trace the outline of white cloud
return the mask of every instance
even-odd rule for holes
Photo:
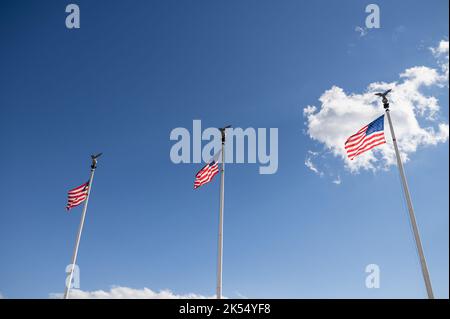
[[[303,111],[304,115],[307,115],[315,113],[317,109],[315,106],[308,106],[304,108]]]
[[[318,156],[319,154],[319,152],[315,152],[310,150],[308,150],[308,154],[310,154],[312,156]]]
[[[447,55],[448,57],[449,51],[449,41],[447,40],[441,40],[438,46],[434,48],[430,48],[434,55],[439,56],[443,55]]]
[[[4,297],[0,291],[0,299],[4,299]]]
[[[127,287],[115,286],[108,291],[101,290],[91,291],[85,291],[77,289],[72,289],[70,292],[70,298],[73,299],[200,299],[215,298],[215,296],[208,297],[196,294],[190,293],[183,295],[178,295],[169,290],[163,290],[156,292],[148,288],[138,289],[131,288]],[[59,293],[52,293],[49,298],[62,298],[63,295]]]
[[[404,160],[408,160],[410,154],[414,153],[420,146],[434,145],[448,141],[449,129],[448,123],[438,120],[440,106],[437,98],[423,93],[423,88],[436,87],[441,87],[448,84],[448,78],[445,78],[445,69],[438,70],[424,66],[417,66],[408,69],[401,73],[398,81],[389,83],[381,82],[371,83],[363,93],[346,93],[342,88],[335,86],[324,92],[319,99],[320,107],[308,105],[302,110],[306,119],[307,133],[312,139],[324,145],[326,150],[331,152],[334,156],[343,159],[346,168],[355,173],[361,169],[370,170],[377,170],[395,164],[395,156],[390,133],[387,122],[385,122],[385,131],[387,143],[361,155],[352,161],[348,160],[344,147],[345,140],[362,127],[384,113],[380,99],[373,94],[388,89],[394,90],[389,96],[391,108],[391,114],[401,154]],[[447,54],[448,61],[448,44],[441,42],[438,47],[434,49],[433,54]],[[318,171],[317,165],[312,166]],[[309,167],[305,160],[305,165]]]
[[[367,35],[368,31],[368,29],[364,27],[356,26],[354,30],[356,31],[354,32],[358,32],[360,37],[363,37]]]
[[[250,299],[248,297],[242,294],[238,291],[235,292],[236,296],[238,296],[238,298],[243,299]]]
[[[337,185],[340,185],[342,182],[340,176],[338,175],[336,179],[331,182],[335,184]]]
[[[312,157],[315,156],[319,155],[318,154],[317,152],[308,151],[308,154],[306,158],[304,163],[306,167],[310,169],[312,171],[320,176],[323,176],[323,172],[319,171],[315,165],[312,161]]]
[[[444,79],[448,81],[449,75],[449,41],[447,40],[442,40],[437,47],[431,47],[430,49],[433,54],[438,61],[442,71]]]

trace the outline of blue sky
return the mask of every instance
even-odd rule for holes
[[[64,211],[67,190],[88,180],[90,153],[104,151],[96,173],[78,259],[82,291],[108,290],[113,286],[158,290],[167,289],[181,295],[192,293],[211,297],[215,291],[219,180],[193,191],[193,175],[201,168],[201,164],[173,164],[169,159],[171,130],[179,126],[192,130],[192,120],[201,119],[204,127],[232,124],[236,127],[279,128],[279,168],[275,175],[259,175],[256,164],[231,164],[227,166],[224,236],[224,295],[229,297],[280,298],[421,298],[426,296],[396,166],[386,170],[350,172],[340,157],[329,156],[321,162],[343,182],[336,186],[329,175],[320,177],[303,165],[309,150],[324,150],[324,145],[308,136],[303,109],[308,105],[320,106],[319,97],[334,85],[350,92],[364,92],[371,82],[398,82],[399,74],[414,66],[439,67],[429,49],[448,39],[448,1],[378,1],[381,11],[381,28],[369,30],[363,38],[354,28],[365,24],[365,1],[188,1],[79,1],[82,28],[73,31],[65,28],[65,1],[2,1],[0,8],[0,35],[3,43],[0,52],[0,173],[0,292],[6,298],[45,298],[64,289],[65,267],[70,260],[82,208]],[[410,154],[405,165],[435,294],[439,298],[449,297],[449,156],[448,142],[422,146]],[[426,90],[440,102],[439,122],[448,123],[448,87],[433,87]],[[381,268],[381,288],[365,288],[365,266],[374,262]],[[356,129],[368,123],[351,123]]]

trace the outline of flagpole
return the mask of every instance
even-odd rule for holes
[[[224,199],[224,186],[225,164],[225,131],[227,127],[220,129],[222,138],[222,158],[221,173],[220,196],[219,220],[218,243],[218,256],[217,275],[217,279],[216,298],[221,300],[222,296],[222,275],[223,253],[223,221]]]
[[[97,167],[97,159],[101,154],[92,157],[91,173],[88,185],[87,196],[85,201],[79,226],[77,235],[76,242],[72,258],[71,267],[68,283],[66,280],[66,285],[64,295],[64,299],[69,299],[69,295],[72,282],[73,274],[76,262],[79,246],[81,235],[83,228],[86,215],[89,198],[92,184],[96,167]]]
[[[383,97],[383,103],[388,120],[395,151],[397,161],[397,165],[400,173],[403,188],[408,208],[409,215],[417,249],[420,261],[422,273],[426,288],[428,297],[430,299],[434,299],[434,297],[430,278],[423,250],[418,228],[416,221],[413,207],[405,174],[402,161],[400,155],[394,130],[390,114],[389,105],[386,95],[389,91],[387,93],[379,95]]]

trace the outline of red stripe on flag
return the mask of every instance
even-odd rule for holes
[[[87,197],[89,186],[89,182],[87,182],[79,186],[68,191],[68,199],[66,207],[67,211],[81,204]]]
[[[386,143],[384,132],[382,129],[375,130],[371,129],[373,132],[367,136],[366,134],[369,127],[374,127],[370,125],[379,119],[367,125],[362,128],[356,133],[349,137],[345,143],[344,147],[347,153],[348,159],[353,160],[357,156],[362,154],[374,148],[375,147]]]
[[[361,147],[361,145],[366,144],[375,138],[384,137],[384,133],[382,132],[380,133],[373,133],[373,134],[366,137],[365,138],[365,139],[360,142],[356,144],[349,145],[345,147],[347,151],[347,152],[351,152],[352,150],[357,149]]]
[[[210,163],[206,165],[196,174],[196,178],[194,182],[194,189],[195,189],[211,181],[213,178],[218,172],[219,171],[217,162],[215,162],[212,166]]]

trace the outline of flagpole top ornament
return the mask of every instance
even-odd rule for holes
[[[393,90],[391,89],[388,90],[383,93],[378,93],[374,94],[380,97],[382,97],[382,99],[383,105],[386,110],[389,110],[389,102],[386,96]]]
[[[220,132],[221,132],[222,140],[222,144],[225,144],[225,132],[227,128],[231,128],[231,125],[229,125],[222,128],[219,128]]]
[[[92,163],[91,167],[92,169],[96,169],[97,165],[97,159],[104,153],[99,153],[95,155],[91,155]]]

